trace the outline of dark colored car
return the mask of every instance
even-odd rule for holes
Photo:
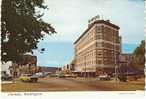
[[[123,82],[126,82],[127,80],[127,76],[123,74],[124,75],[120,74],[122,75],[118,75],[118,79]]]

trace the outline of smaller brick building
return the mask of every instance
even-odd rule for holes
[[[33,55],[28,54],[24,54],[21,58],[19,63],[12,63],[12,66],[10,66],[10,73],[11,73],[13,77],[17,77],[24,73],[27,73],[32,74],[36,72],[37,72],[37,57]]]

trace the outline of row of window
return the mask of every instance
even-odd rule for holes
[[[88,61],[83,63],[78,63],[77,66],[81,66],[79,67],[84,66],[95,66],[97,64],[114,64],[116,62],[113,60],[103,59],[105,60],[100,60],[94,61],[96,60],[92,61]]]
[[[120,45],[115,45],[117,46],[113,45],[106,43],[101,42],[103,43],[100,42],[98,43],[96,43],[96,47],[99,48],[103,47],[107,48],[112,49],[120,50]]]
[[[104,32],[111,33],[118,34],[118,30],[113,29],[103,25],[95,27],[97,28],[96,32],[97,30],[97,33]]]

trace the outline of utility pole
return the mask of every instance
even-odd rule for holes
[[[114,47],[114,52],[115,64],[115,78],[116,86],[117,88],[118,75],[118,67],[117,63],[116,50],[116,35],[113,34],[114,44],[113,43]]]
[[[86,55],[85,58],[85,72],[84,76],[86,79]]]
[[[130,64],[131,63],[126,60],[126,66],[127,64],[126,68],[127,67],[126,71],[127,69],[126,75],[126,79],[128,76],[129,71],[128,73],[128,67]]]

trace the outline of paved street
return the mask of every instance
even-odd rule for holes
[[[18,92],[27,91],[125,91],[123,90],[131,91],[140,90],[144,90],[144,79],[140,79],[137,81],[123,82],[119,82],[115,83],[115,81],[99,81],[95,78],[55,78],[45,77],[47,78],[43,78],[39,79],[38,83],[25,83],[18,81],[15,82],[17,83],[10,83],[2,84],[2,91],[20,91]]]

